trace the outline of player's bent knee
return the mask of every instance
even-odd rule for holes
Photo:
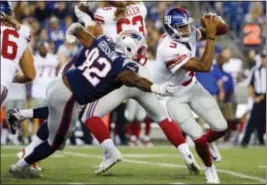
[[[227,131],[228,127],[227,123],[225,119],[224,119],[219,122],[218,123],[220,124],[213,125],[213,126],[212,130],[220,132],[225,131]]]
[[[176,103],[175,101],[171,101],[167,102],[167,110],[171,119],[175,121],[180,124],[192,118],[192,114],[191,111],[189,111],[187,106],[183,104]]]
[[[134,119],[133,113],[132,115],[128,110],[125,110],[124,116],[125,118],[128,122],[132,122]]]

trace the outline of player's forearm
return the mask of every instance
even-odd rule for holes
[[[90,47],[93,41],[94,40],[93,35],[89,34],[85,29],[78,29],[76,30],[75,31],[75,35],[84,46],[89,47]]]
[[[151,92],[151,87],[153,83],[150,81],[144,78],[140,77],[136,76],[138,77],[135,77],[129,78],[123,82],[124,84],[125,85],[129,87],[135,87],[143,91],[147,92]]]
[[[13,80],[14,83],[27,83],[33,81],[35,77],[34,75],[30,76],[27,76],[19,72],[15,75],[15,78]]]
[[[211,40],[214,38],[211,38],[207,40],[206,47],[203,55],[201,59],[201,63],[203,64],[204,68],[206,71],[210,71],[210,69],[211,69],[214,56],[214,40]]]

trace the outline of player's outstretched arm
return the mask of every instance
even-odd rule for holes
[[[148,92],[152,92],[158,94],[167,94],[175,91],[178,88],[175,86],[170,85],[172,84],[165,84],[161,85],[153,84],[152,82],[145,78],[141,77],[136,73],[132,71],[128,70],[127,70],[120,72],[121,73],[117,76],[117,80],[121,81],[124,85],[130,87],[134,87],[138,88],[143,91]]]
[[[215,19],[215,16],[210,16],[209,18],[205,19],[205,29],[207,33],[207,41],[205,50],[203,55],[201,59],[194,58],[190,58],[182,67],[182,69],[190,71],[201,72],[206,72],[210,71],[212,64],[212,63],[214,56],[215,37],[216,33],[216,27],[218,23]]]
[[[18,83],[26,83],[30,82],[35,79],[36,73],[34,65],[34,61],[33,56],[29,48],[27,47],[23,54],[19,64],[22,71],[23,72],[19,72],[16,74],[14,79],[13,82]]]
[[[152,91],[151,87],[153,83],[150,81],[146,79],[141,77],[134,72],[129,70],[130,71],[123,71],[118,75],[117,79],[123,83],[125,85],[131,87],[136,87],[144,91],[148,92],[152,92]]]
[[[74,36],[74,39],[79,39],[79,40],[83,45],[87,47],[91,46],[91,45],[95,38],[96,38],[101,35],[103,35],[103,30],[102,25],[98,23],[94,23],[93,25],[88,26],[85,28],[79,23],[73,23],[68,29],[66,34],[67,40],[67,41],[71,43],[75,41],[70,41],[72,40],[71,36]]]

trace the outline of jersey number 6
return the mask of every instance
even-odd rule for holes
[[[9,29],[5,29],[3,32],[2,41],[1,55],[5,58],[7,59],[14,60],[16,58],[18,47],[16,43],[16,42],[9,40],[10,38],[10,36],[12,36],[16,38],[19,38],[19,33],[18,35],[17,31]]]
[[[80,65],[78,69],[85,71],[82,73],[83,75],[94,87],[98,85],[100,81],[100,77],[101,78],[107,77],[106,76],[111,69],[111,65],[109,61],[105,58],[103,57],[99,57],[99,49],[97,48],[95,48],[91,50],[92,51],[87,50],[86,55],[87,57],[85,61],[81,67]]]

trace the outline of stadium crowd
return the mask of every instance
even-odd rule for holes
[[[224,140],[234,144],[240,144],[246,129],[252,129],[251,134],[254,128],[246,127],[253,104],[253,99],[251,95],[246,95],[245,103],[240,103],[238,100],[240,95],[237,90],[240,86],[247,89],[253,77],[253,73],[257,66],[260,67],[266,58],[266,53],[262,52],[264,50],[266,37],[266,13],[265,6],[266,2],[258,2],[195,2],[201,9],[200,14],[211,11],[221,15],[226,21],[229,27],[229,32],[227,38],[236,49],[243,54],[241,60],[240,56],[229,47],[224,45],[219,42],[216,48],[216,55],[212,71],[208,73],[199,73],[196,75],[201,84],[215,97],[222,111],[230,126],[231,130]],[[69,25],[77,20],[74,14],[74,8],[77,3],[69,2],[44,1],[32,2],[20,1],[14,4],[15,17],[23,24],[31,25],[32,33],[31,48],[38,62],[54,61],[55,69],[50,71],[47,80],[38,80],[41,75],[31,84],[23,85],[14,84],[9,95],[6,107],[3,108],[1,116],[1,145],[10,144],[29,143],[33,134],[44,120],[39,120],[23,121],[18,135],[9,135],[4,114],[7,109],[14,108],[31,108],[44,105],[45,94],[44,94],[47,83],[58,73],[60,68],[70,60],[78,51],[79,46],[70,44],[65,41],[65,33]],[[164,14],[169,7],[180,6],[188,8],[192,2],[145,2],[148,8],[146,24],[147,24],[147,42],[149,50],[150,62],[154,62],[156,53],[156,46],[163,32],[162,18]],[[139,139],[141,127],[129,126],[124,116],[125,106],[125,102],[104,119],[107,123],[110,122],[117,124],[108,124],[114,132],[114,137],[117,142],[125,145],[129,142],[135,145],[141,143]],[[83,128],[83,124],[79,124],[81,129],[76,132],[70,139],[71,144],[83,143],[90,144],[94,142],[89,130]],[[203,50],[204,42],[200,42],[197,53],[199,57],[203,54]],[[151,125],[145,123],[145,136],[149,137]],[[104,5],[102,2],[92,3],[93,10]],[[245,109],[238,114],[240,108],[239,104],[246,104]],[[152,144],[150,139],[146,139],[144,143],[148,146]],[[259,124],[264,127],[266,121],[262,120]],[[195,16],[196,26],[199,26],[199,20]],[[249,141],[242,141],[242,145],[246,146]],[[197,118],[199,122],[205,125],[201,118]],[[132,134],[135,137],[125,137]],[[80,136],[82,140],[75,139]],[[258,144],[263,144],[260,140]],[[262,101],[265,101],[266,95]]]

